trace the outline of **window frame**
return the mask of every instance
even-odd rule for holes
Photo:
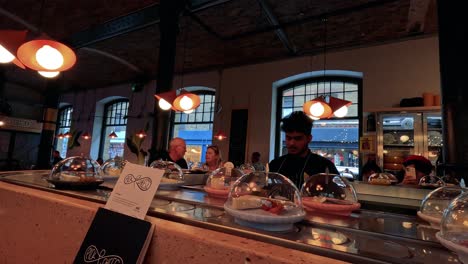
[[[353,83],[357,85],[357,96],[358,100],[357,105],[357,116],[351,116],[353,117],[346,116],[342,118],[333,117],[325,120],[339,120],[354,119],[358,119],[359,139],[362,135],[362,85],[363,83],[362,78],[336,75],[328,75],[324,76],[320,76],[308,78],[290,82],[277,88],[276,115],[275,133],[274,156],[276,158],[280,156],[281,147],[279,141],[281,134],[281,123],[283,108],[283,93],[284,91],[292,88],[293,89],[297,86],[302,85],[306,85],[310,83],[329,82],[344,82]],[[331,91],[324,93],[324,95],[330,95]],[[343,94],[347,92],[344,90]]]
[[[71,133],[71,129],[73,118],[73,114],[74,106],[72,105],[66,105],[64,106],[59,108],[58,111],[56,124],[55,135],[55,139],[60,134],[62,129],[65,129],[62,131],[65,131],[67,127],[69,132]],[[54,149],[57,150],[58,144],[58,140],[54,140]],[[62,149],[59,151],[62,153],[60,153],[62,157],[66,157],[67,152],[63,153]],[[70,115],[68,119],[61,119],[68,115],[68,112],[70,112]],[[64,125],[62,127],[62,124],[66,124]],[[67,144],[68,146],[68,141],[67,140]],[[68,151],[68,147],[66,148]]]
[[[125,128],[128,124],[128,118],[124,118],[128,115],[130,100],[126,98],[121,98],[119,99],[113,100],[105,104],[103,110],[103,115],[101,131],[101,137],[99,149],[99,157],[103,157],[104,145],[108,135],[106,135],[106,128],[109,126],[125,126]],[[127,106],[126,113],[122,119],[124,119],[125,124],[107,124],[108,114],[108,108],[115,104],[119,104],[122,103],[127,103]],[[112,118],[115,119],[115,117]]]

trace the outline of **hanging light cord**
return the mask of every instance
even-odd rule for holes
[[[323,50],[324,70],[324,78],[325,76],[326,67],[327,59],[326,61],[327,45],[327,17],[325,17],[321,20],[324,22],[324,41]]]

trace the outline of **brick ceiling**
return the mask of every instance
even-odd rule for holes
[[[226,66],[241,65],[323,52],[325,29],[322,15],[327,14],[327,50],[367,46],[421,36],[437,34],[437,13],[435,0],[225,0],[192,0],[192,5],[180,20],[176,51],[176,72],[194,72]],[[160,33],[157,14],[149,12],[158,8],[159,1],[149,0],[82,0],[78,1],[62,0],[0,0],[0,29],[17,29],[40,30],[52,37],[71,45],[77,53],[77,64],[54,81],[62,91],[90,89],[137,80],[141,76],[156,78],[158,63]],[[33,88],[47,87],[43,78],[32,71],[20,69],[13,65],[0,65],[7,81]],[[135,19],[136,13],[149,23],[144,24]],[[125,34],[116,30],[117,26],[126,27]]]

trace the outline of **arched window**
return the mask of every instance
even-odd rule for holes
[[[129,102],[127,99],[120,99],[107,103],[104,107],[104,116],[102,128],[101,141],[99,156],[106,160],[113,157],[118,156],[123,157],[126,132],[127,118]]]
[[[63,137],[66,133],[70,132],[72,120],[73,107],[71,106],[66,106],[61,108],[60,107],[58,114],[56,134],[55,149],[60,152],[61,156],[62,157],[66,157],[68,146],[69,137]],[[63,136],[58,136],[61,135]]]
[[[304,102],[311,100],[321,95],[329,95],[338,98],[348,100],[352,102],[347,115],[343,118],[333,118],[314,121],[312,131],[312,142],[308,145],[312,152],[319,154],[331,160],[337,167],[340,172],[344,171],[347,167],[352,172],[353,176],[357,177],[359,164],[358,156],[359,142],[359,121],[360,107],[362,83],[362,78],[335,76],[323,76],[292,82],[280,87],[278,92],[276,133],[275,156],[285,155],[287,151],[285,144],[285,133],[280,130],[280,120],[294,111],[302,111]]]
[[[204,91],[190,91],[200,96],[200,106],[193,112],[189,114],[177,112],[172,116],[174,116],[172,124],[171,138],[176,137],[182,137],[186,142],[187,146],[187,150],[185,157],[190,167],[191,163],[204,161],[206,149],[212,142],[214,112],[215,106],[215,93],[211,91],[202,90]]]

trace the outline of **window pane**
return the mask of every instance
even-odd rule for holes
[[[345,83],[345,91],[357,91],[358,89],[358,85],[354,83]]]
[[[294,99],[294,107],[302,107],[303,103],[304,105],[305,100],[304,96],[295,96]]]
[[[356,116],[357,118],[358,114],[358,111],[357,106],[358,105],[355,104],[351,105],[348,109],[348,114],[345,116],[349,117],[353,117]]]
[[[342,93],[344,89],[344,85],[343,82],[331,82],[331,91],[332,93],[337,92]]]
[[[293,89],[288,89],[289,90],[285,90],[283,93],[283,96],[292,96],[293,94]]]
[[[203,114],[201,113],[196,113],[195,116],[196,119],[194,120],[197,122],[202,122],[203,120]]]
[[[283,107],[292,107],[293,99],[293,97],[291,96],[286,96],[284,97],[283,98]]]
[[[344,98],[345,100],[352,101],[354,103],[358,103],[358,93],[357,91],[355,92],[349,92],[345,93],[345,98]]]
[[[294,95],[304,95],[305,93],[305,85],[299,85],[301,86],[296,86],[294,90]]]

